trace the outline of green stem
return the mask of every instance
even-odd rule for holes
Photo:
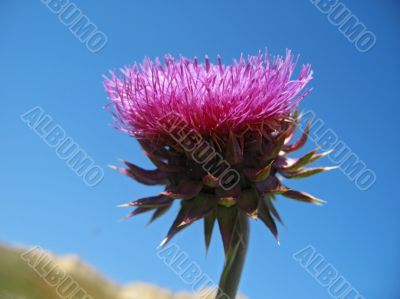
[[[244,265],[246,257],[248,247],[249,237],[249,221],[247,216],[240,212],[239,211],[232,241],[233,246],[231,248],[228,252],[226,256],[224,269],[220,279],[219,288],[215,299],[235,299],[238,289],[242,272]]]

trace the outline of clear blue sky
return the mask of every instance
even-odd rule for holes
[[[166,53],[215,57],[219,53],[226,63],[243,52],[253,54],[267,46],[271,53],[283,54],[287,47],[301,55],[301,62],[312,64],[315,72],[314,89],[302,104],[302,108],[313,109],[377,175],[377,182],[371,190],[361,191],[339,171],[323,174],[304,181],[293,181],[290,185],[305,190],[328,201],[324,207],[311,206],[280,198],[278,206],[287,228],[280,227],[281,247],[277,246],[267,229],[260,223],[253,222],[249,256],[240,289],[252,299],[316,299],[329,298],[328,292],[292,259],[292,254],[311,244],[367,299],[400,299],[400,260],[398,170],[399,58],[400,7],[396,1],[344,1],[345,5],[377,36],[376,46],[367,53],[360,53],[328,20],[310,1],[253,1],[74,1],[77,5],[108,37],[108,43],[102,51],[93,55],[41,1],[24,1],[2,0],[0,4],[0,98],[2,102],[0,134],[1,141],[0,172],[0,241],[12,244],[39,245],[58,254],[75,253],[92,264],[107,276],[118,282],[139,281],[151,282],[177,291],[189,288],[158,259],[155,249],[165,234],[177,208],[155,224],[146,227],[147,215],[125,222],[117,221],[129,211],[116,208],[118,204],[158,192],[159,188],[142,186],[106,167],[120,157],[144,166],[150,167],[133,139],[111,128],[111,116],[102,107],[107,101],[102,85],[102,75],[110,69],[142,60],[144,56],[156,57]],[[90,188],[19,118],[22,113],[39,104],[105,171],[105,178],[98,186]],[[217,282],[223,262],[221,243],[216,233],[209,255],[205,256],[201,225],[197,224],[180,234],[174,241]]]

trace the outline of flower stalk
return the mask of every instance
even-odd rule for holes
[[[247,216],[242,213],[239,213],[237,219],[235,227],[233,239],[232,240],[235,245],[230,248],[226,256],[225,261],[224,268],[220,279],[218,293],[217,291],[216,299],[220,299],[224,298],[229,299],[235,299],[237,294],[240,281],[246,258],[248,249],[249,239],[249,221]]]

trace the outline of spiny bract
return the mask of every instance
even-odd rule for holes
[[[153,170],[146,170],[125,161],[126,168],[113,167],[124,174],[146,185],[166,185],[165,190],[158,195],[137,200],[122,206],[136,207],[130,216],[153,211],[152,221],[164,214],[171,206],[174,200],[180,200],[180,210],[162,244],[166,244],[174,235],[197,220],[204,219],[205,242],[208,249],[215,221],[218,223],[226,253],[236,244],[233,239],[235,227],[243,214],[263,221],[277,239],[278,235],[275,220],[282,221],[273,204],[276,194],[309,203],[319,204],[323,202],[310,194],[290,189],[282,183],[278,174],[286,178],[304,178],[329,169],[328,167],[304,168],[328,153],[318,153],[316,149],[297,159],[289,158],[288,154],[298,150],[306,143],[309,125],[298,140],[291,142],[300,120],[296,112],[299,101],[309,92],[303,89],[312,78],[312,71],[309,65],[303,66],[297,80],[291,79],[296,63],[289,50],[284,57],[271,57],[266,54],[241,58],[230,65],[223,65],[219,56],[217,64],[211,63],[207,57],[204,64],[182,57],[175,59],[169,55],[165,56],[164,65],[158,60],[145,59],[143,65],[121,68],[122,76],[112,72],[110,78],[105,77],[105,88],[109,95],[117,128],[138,139],[146,154],[157,168]]]

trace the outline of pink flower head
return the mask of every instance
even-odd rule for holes
[[[198,62],[197,58],[191,60],[182,56],[176,59],[170,55],[164,56],[164,65],[157,58],[153,61],[147,57],[141,65],[135,64],[131,67],[125,67],[120,70],[122,75],[111,72],[111,78],[105,78],[105,88],[115,109],[114,116],[118,129],[140,139],[150,139],[164,135],[165,128],[171,120],[164,117],[168,113],[173,112],[174,117],[188,124],[189,128],[203,135],[225,135],[231,132],[240,133],[248,129],[259,130],[271,124],[275,120],[287,117],[310,90],[304,90],[306,85],[312,78],[312,71],[310,65],[303,65],[297,79],[291,79],[297,61],[288,49],[285,57],[279,56],[274,57],[260,53],[256,56],[248,56],[247,60],[242,55],[239,60],[235,60],[229,65],[224,65],[219,56],[216,64],[212,64],[206,55],[204,64]]]
[[[165,185],[164,191],[154,196],[137,199],[121,206],[135,208],[128,217],[153,212],[150,223],[166,213],[177,199],[180,206],[178,213],[161,245],[165,245],[179,232],[201,219],[204,223],[204,241],[208,249],[214,228],[218,224],[226,257],[225,266],[216,298],[235,298],[247,248],[249,233],[248,225],[249,218],[261,220],[278,240],[278,229],[275,221],[282,222],[274,205],[277,195],[304,202],[319,205],[324,201],[308,193],[292,189],[280,178],[293,179],[305,178],[332,169],[328,167],[307,167],[330,152],[319,153],[317,148],[298,158],[288,157],[304,146],[309,135],[310,121],[298,140],[294,141],[301,116],[297,112],[297,106],[310,90],[305,88],[312,77],[311,65],[303,65],[297,78],[291,79],[297,62],[289,50],[285,57],[260,54],[237,60],[228,65],[223,65],[219,56],[216,64],[211,63],[207,56],[204,64],[182,57],[176,59],[169,55],[164,56],[164,61],[145,59],[142,64],[121,69],[121,76],[111,71],[111,78],[105,78],[105,88],[110,98],[115,120],[119,129],[138,139],[145,153],[154,165],[155,169],[147,170],[123,160],[124,167],[112,167],[123,174],[143,184],[150,185]]]

